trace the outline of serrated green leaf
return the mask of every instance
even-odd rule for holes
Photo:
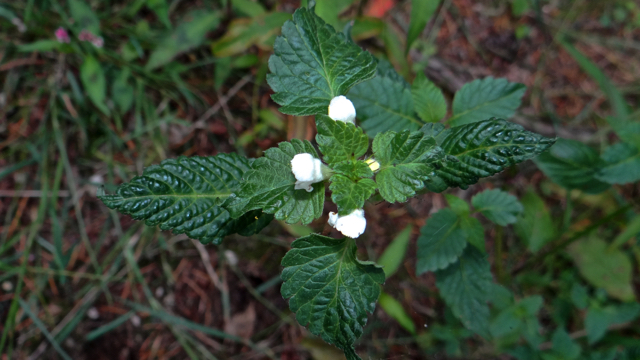
[[[489,336],[489,308],[487,302],[489,298],[489,290],[493,282],[489,263],[484,255],[474,247],[467,247],[455,263],[442,270],[436,272],[436,283],[441,295],[456,317],[460,319],[467,328],[486,338]]]
[[[370,179],[362,179],[355,181],[343,175],[337,174],[332,176],[330,180],[331,182],[330,189],[332,192],[332,200],[337,205],[339,215],[347,215],[353,212],[354,210],[363,208],[364,202],[372,196],[376,189],[376,183]]]
[[[228,205],[229,210],[234,218],[238,217],[251,210],[260,209],[269,214],[274,214],[276,219],[291,223],[301,222],[307,224],[322,215],[322,210],[324,205],[325,189],[323,182],[313,184],[313,191],[299,190],[294,189],[296,180],[291,168],[291,161],[296,154],[307,153],[317,157],[316,151],[308,141],[294,139],[290,142],[281,142],[277,148],[271,148],[265,151],[265,156],[254,161],[252,169],[246,172],[243,178],[242,185]]]
[[[526,91],[526,87],[523,84],[510,82],[502,78],[487,77],[483,79],[479,79],[466,84],[456,93],[452,104],[453,116],[448,120],[452,127],[473,123],[494,117],[499,118],[511,118],[521,103],[521,99]]]
[[[526,241],[528,248],[531,252],[536,252],[555,237],[555,226],[551,220],[551,216],[542,199],[532,191],[529,191],[522,197],[521,202],[524,209],[514,226],[514,230],[519,237]]]
[[[325,161],[330,165],[349,160],[353,160],[358,158],[365,154],[369,146],[369,138],[363,132],[361,128],[357,127],[353,124],[334,120],[327,115],[319,114],[316,118],[317,131],[316,140]]]
[[[225,235],[237,232],[248,235],[260,231],[272,218],[258,211],[244,214],[238,219],[233,220],[223,205],[230,195],[239,188],[240,180],[250,168],[250,161],[235,154],[220,154],[216,156],[204,157],[181,157],[166,160],[157,165],[146,168],[141,176],[134,177],[130,182],[120,185],[114,195],[104,195],[98,196],[107,206],[130,216],[137,220],[144,220],[147,225],[152,226],[159,225],[162,230],[170,230],[176,234],[184,233],[188,236],[204,243],[219,243]]]
[[[446,268],[456,261],[458,257],[462,254],[467,245],[466,234],[460,227],[460,217],[450,209],[446,208],[440,210],[432,215],[421,229],[421,233],[417,241],[417,253],[416,274],[419,275],[428,271],[433,271]]]
[[[435,178],[439,178],[449,186],[465,188],[477,182],[480,178],[491,176],[502,171],[508,167],[532,158],[546,150],[554,144],[555,140],[525,130],[520,126],[501,119],[490,119],[456,127],[442,132],[440,145],[450,161],[444,161],[435,170]]]
[[[589,308],[585,320],[585,328],[589,344],[593,344],[600,340],[606,333],[609,326],[630,322],[637,318],[640,314],[640,304],[636,303],[628,303],[630,304],[612,305],[603,308],[593,307]]]
[[[425,123],[415,116],[410,85],[386,62],[380,60],[376,77],[353,87],[348,96],[355,106],[359,123],[369,137],[373,137],[380,133],[387,131],[417,130]]]
[[[601,181],[611,184],[622,184],[639,181],[640,179],[640,150],[634,146],[626,143],[617,143],[605,149],[601,157],[605,164],[596,174],[595,178]]]
[[[486,247],[484,233],[484,229],[482,225],[478,219],[467,214],[468,215],[460,216],[460,227],[465,234],[468,242],[484,253],[486,253]]]
[[[558,355],[560,359],[564,359],[569,360],[577,359],[580,355],[581,351],[581,346],[574,342],[570,335],[563,328],[558,328],[554,333],[552,337],[552,349],[554,354]]]
[[[380,168],[376,175],[376,180],[381,196],[389,202],[403,202],[415,195],[416,191],[423,189],[432,169],[431,164],[440,159],[443,155],[442,151],[436,144],[435,139],[420,131],[405,131],[398,133],[390,131],[376,135],[372,146],[375,159],[380,163]]]
[[[547,152],[542,154],[534,160],[537,166],[554,182],[568,189],[578,189],[591,194],[596,194],[604,191],[611,186],[595,178],[602,165],[602,161],[595,150],[588,146],[578,141],[566,139],[558,139],[557,143]]]
[[[493,189],[491,190],[487,190],[475,195],[472,199],[472,203],[476,210],[481,213],[491,221],[499,225],[504,226],[517,222],[517,217],[523,210],[522,205],[515,196],[497,189]]]
[[[301,7],[293,14],[293,20],[286,22],[282,28],[282,36],[276,38],[273,55],[269,58],[269,68],[271,73],[267,75],[267,81],[275,93],[271,96],[275,102],[281,105],[280,112],[293,115],[305,115],[326,114],[330,102],[333,97],[346,94],[351,87],[374,76],[376,63],[370,54],[345,38],[344,34],[335,31],[311,10]]]
[[[441,0],[412,0],[411,17],[409,28],[407,32],[406,53],[413,43],[419,36],[440,5]]]
[[[87,94],[94,105],[106,115],[111,113],[105,104],[106,92],[106,78],[103,70],[97,59],[90,55],[86,56],[80,69],[80,78]]]
[[[359,359],[353,348],[353,344],[361,335],[367,320],[367,313],[371,313],[380,294],[380,284],[384,283],[385,278],[383,270],[371,263],[359,261],[356,257],[356,242],[350,238],[336,239],[313,234],[294,241],[291,249],[282,260],[283,271],[281,293],[284,298],[288,299],[291,310],[296,313],[296,319],[302,326],[308,326],[310,332],[321,337],[326,341],[335,345],[344,351],[348,359]]]
[[[382,292],[378,301],[380,306],[387,314],[398,322],[403,328],[409,332],[414,335],[416,334],[415,324],[411,318],[404,309],[401,303],[387,293]]]
[[[444,194],[445,198],[449,206],[458,216],[467,215],[470,213],[470,207],[466,201],[459,198],[459,197],[449,194]]]
[[[194,11],[185,16],[182,21],[175,29],[172,33],[167,33],[162,40],[151,54],[149,60],[145,66],[145,70],[150,71],[168,63],[176,56],[182,53],[199,46],[205,41],[206,34],[217,27],[220,21],[220,16],[218,12],[209,12],[208,11]]]
[[[365,161],[359,160],[355,160],[351,161],[345,161],[337,163],[333,166],[332,170],[337,173],[341,174],[353,179],[366,178],[372,178],[374,174],[370,167]]]
[[[583,277],[594,286],[604,288],[610,296],[623,301],[631,301],[635,299],[632,283],[633,271],[631,261],[625,253],[618,249],[612,249],[608,247],[607,243],[594,237],[591,237],[572,244],[569,246],[568,250]]]
[[[490,332],[493,337],[504,337],[513,334],[520,334],[526,338],[528,342],[534,346],[538,345],[540,341],[539,328],[539,323],[537,318],[537,314],[543,304],[543,298],[540,296],[531,296],[525,298],[501,311],[492,321],[490,325]]]
[[[440,121],[447,114],[447,103],[441,90],[434,84],[425,77],[424,73],[419,72],[412,86],[411,92],[414,106],[417,113],[424,122],[433,123]]]
[[[397,235],[387,247],[376,263],[383,268],[387,278],[393,275],[399,268],[404,258],[413,228],[410,224]]]
[[[87,30],[96,35],[100,35],[100,23],[98,18],[94,11],[91,9],[90,5],[83,1],[77,0],[68,0],[69,9],[75,25],[81,30]]]

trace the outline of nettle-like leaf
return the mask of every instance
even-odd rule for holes
[[[365,131],[368,136],[373,137],[379,133],[387,131],[418,130],[424,123],[415,114],[414,110],[411,87],[392,67],[387,61],[379,61],[376,77],[353,87],[347,95],[356,108],[359,124]]]
[[[411,89],[413,102],[416,111],[423,121],[431,123],[440,121],[447,114],[447,103],[441,90],[434,84],[425,77],[424,73],[420,72],[415,79]]]
[[[220,154],[215,156],[205,157],[182,157],[164,160],[160,164],[147,167],[141,176],[134,177],[130,182],[119,186],[115,194],[98,196],[107,206],[128,215],[137,220],[144,220],[148,226],[159,225],[162,230],[171,230],[177,234],[183,233],[204,243],[219,243],[224,236],[238,232],[248,235],[259,231],[272,220],[271,216],[258,211],[245,214],[234,220],[222,204],[240,187],[240,180],[250,168],[252,161],[234,154]]]
[[[491,176],[502,171],[508,167],[539,155],[554,144],[556,140],[525,130],[519,125],[511,123],[501,119],[494,118],[441,131],[438,135],[439,144],[446,154],[446,161],[441,162],[436,168],[432,181],[442,181],[450,187],[459,187],[465,189],[470,185],[475,184],[480,178]],[[438,130],[434,124],[429,131],[433,132]]]
[[[269,58],[269,68],[271,73],[267,75],[267,81],[275,93],[271,96],[275,102],[281,105],[280,112],[293,115],[310,115],[326,113],[330,102],[333,97],[346,94],[351,87],[374,76],[377,63],[370,54],[346,39],[343,33],[336,32],[331,26],[327,24],[310,9],[302,8],[295,11],[292,21],[287,21],[282,28],[282,35],[275,39],[274,54]]]
[[[364,155],[368,149],[369,145],[369,140],[368,136],[364,134],[361,128],[357,127],[353,124],[334,120],[326,115],[320,114],[316,116],[316,122],[318,133],[316,137],[319,148],[323,155],[324,160],[330,165],[345,161],[356,159]]]
[[[523,207],[516,197],[503,191],[496,189],[487,190],[475,195],[472,199],[472,203],[476,210],[483,214],[489,220],[501,226],[506,226],[515,223],[517,220],[518,215],[522,213]]]
[[[634,146],[627,143],[618,143],[607,148],[601,156],[605,164],[598,172],[595,176],[598,180],[611,184],[622,184],[639,181],[640,179],[640,150]]]
[[[277,148],[271,148],[265,151],[265,156],[254,161],[252,168],[244,175],[242,185],[230,202],[228,208],[234,218],[239,217],[249,211],[259,209],[268,214],[274,214],[276,219],[291,223],[301,222],[307,224],[321,216],[325,197],[324,182],[315,183],[311,192],[294,189],[296,179],[292,172],[291,161],[296,154],[308,153],[318,157],[314,147],[307,141],[294,139],[290,142],[281,142]]]
[[[476,247],[468,246],[456,263],[436,272],[436,283],[441,295],[456,317],[458,317],[467,328],[486,338],[489,336],[489,308],[487,302],[489,298],[489,290],[493,282],[489,263],[484,255]]]
[[[282,296],[289,299],[289,305],[292,311],[296,313],[296,319],[302,326],[307,326],[312,333],[322,337],[325,341],[333,344],[344,351],[348,360],[359,359],[352,345],[360,337],[367,320],[367,313],[372,313],[380,293],[380,286],[385,280],[385,275],[381,268],[369,262],[363,262],[357,259],[355,241],[349,238],[337,239],[313,234],[294,241],[291,249],[282,260],[283,269],[282,274],[283,283],[281,289]]]
[[[371,197],[375,192],[376,188],[376,184],[373,180],[365,178],[357,180],[353,180],[341,174],[336,174],[331,177],[331,182],[330,189],[332,192],[332,200],[337,206],[340,215],[347,215],[357,209],[361,209],[363,206],[365,201]]]
[[[483,79],[479,79],[466,84],[455,94],[453,105],[453,116],[448,120],[453,127],[484,120],[492,117],[503,118],[510,118],[521,104],[521,100],[526,90],[526,86],[519,83],[513,83],[502,78],[496,79],[492,77],[488,77]]]
[[[611,186],[596,177],[603,163],[596,150],[583,143],[578,141],[560,138],[557,142],[550,150],[550,151],[540,155],[535,161],[536,165],[554,182],[566,188],[573,189],[578,189],[591,194],[601,193]]]
[[[353,179],[368,178],[372,178],[374,174],[369,165],[365,161],[359,160],[351,160],[338,163],[334,165],[332,170],[336,173],[341,174]]]
[[[436,144],[435,138],[431,137],[420,131],[405,131],[398,133],[390,131],[376,135],[373,144],[373,151],[375,159],[380,163],[380,168],[376,176],[376,180],[381,196],[388,202],[402,202],[415,195],[416,191],[423,189],[428,178],[433,169],[431,164],[439,160],[443,154],[441,149]]]
[[[467,233],[461,228],[460,223],[461,217],[450,209],[446,208],[440,210],[432,215],[421,229],[421,233],[417,241],[417,251],[416,274],[419,275],[428,271],[433,271],[446,268],[451,264],[462,254],[467,244]]]

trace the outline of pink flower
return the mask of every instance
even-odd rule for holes
[[[70,42],[70,38],[68,33],[65,28],[59,27],[55,32],[55,36],[57,40],[61,43],[68,43]]]
[[[91,42],[94,46],[98,48],[102,48],[104,44],[104,40],[102,37],[94,35],[90,31],[86,30],[82,30],[78,36],[79,41],[86,41]]]

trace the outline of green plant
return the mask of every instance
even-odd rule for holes
[[[437,122],[446,115],[446,103],[440,90],[422,76],[410,85],[386,62],[377,60],[354,44],[346,34],[336,31],[315,14],[312,3],[309,8],[298,9],[276,40],[267,78],[282,113],[294,115],[315,115],[318,132],[316,139],[324,164],[311,142],[294,139],[266,151],[265,156],[254,160],[233,154],[169,159],[147,168],[141,175],[122,185],[111,195],[102,193],[98,196],[107,206],[162,229],[185,234],[204,243],[220,243],[224,236],[234,233],[248,235],[261,231],[273,218],[287,222],[307,224],[323,215],[326,181],[339,213],[330,215],[329,223],[348,237],[339,239],[314,234],[297,239],[282,261],[284,282],[281,290],[300,324],[308,326],[310,331],[343,350],[349,359],[357,359],[353,344],[362,333],[369,312],[373,311],[386,275],[378,265],[357,259],[355,239],[365,230],[363,204],[374,195],[391,203],[404,201],[424,191],[441,192],[450,187],[465,188],[512,165],[534,157],[551,147],[555,140],[525,130],[520,126],[499,118],[509,118],[518,107],[525,87],[502,79],[487,78],[467,84],[454,97],[450,129]],[[457,201],[455,209],[438,212],[423,229],[418,252],[418,273],[436,271],[442,295],[465,326],[482,335],[487,335],[489,265],[481,250],[477,221],[470,217],[468,206]],[[497,190],[476,196],[472,204],[485,216],[500,225],[512,224],[520,210],[516,199]],[[362,127],[355,125],[356,109]],[[374,137],[369,151],[369,137]]]

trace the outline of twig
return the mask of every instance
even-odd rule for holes
[[[219,98],[217,103],[206,111],[197,121],[193,123],[189,130],[205,128],[205,122],[212,116],[217,113],[224,104],[239,91],[242,87],[248,83],[252,76],[249,74],[244,77],[239,81],[223,96]]]
[[[198,241],[191,239],[192,242],[198,251],[205,267],[207,273],[216,288],[222,291],[223,287],[220,280],[218,276],[215,272],[211,264],[211,260],[209,255],[204,245]]]

